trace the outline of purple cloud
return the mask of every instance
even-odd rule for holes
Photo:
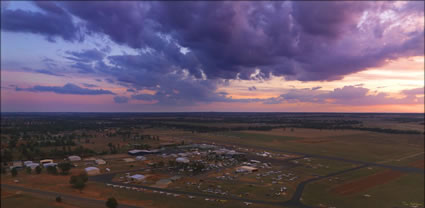
[[[16,87],[16,91],[20,91],[41,92],[53,92],[59,94],[65,94],[86,95],[96,95],[111,94],[115,94],[109,90],[97,89],[96,90],[92,89],[82,88],[74,84],[69,83],[62,86],[43,86],[37,85],[33,87],[29,88],[22,88]]]
[[[128,97],[122,96],[116,96],[113,98],[115,103],[121,103],[119,104],[124,103],[128,103],[129,99]]]
[[[54,42],[54,37],[60,37],[68,41],[82,40],[82,38],[79,34],[79,28],[73,23],[72,18],[64,9],[60,7],[54,2],[50,2],[36,1],[34,4],[44,12],[35,12],[18,9],[19,10],[12,10],[6,9],[1,11],[1,20],[2,24],[1,29],[6,31],[17,32],[24,32],[45,35],[48,41]]]
[[[341,88],[336,88],[331,91],[318,90],[302,89],[293,89],[277,97],[267,99],[263,100],[263,103],[268,104],[277,104],[285,102],[299,102],[322,103],[326,103],[350,105],[369,105],[402,104],[423,104],[424,100],[423,98],[418,98],[415,96],[424,94],[424,88],[419,88],[401,91],[401,95],[402,94],[406,96],[403,98],[393,98],[388,95],[390,94],[384,93],[370,94],[371,91],[368,89],[363,87],[349,86],[345,86]]]
[[[248,90],[251,91],[256,91],[258,89],[254,86],[250,87],[248,87]]]
[[[96,75],[102,77],[106,82],[121,85],[129,89],[143,90],[147,89],[157,91],[154,95],[134,95],[128,99],[158,100],[160,104],[180,104],[185,105],[201,102],[234,102],[226,94],[217,92],[218,86],[223,85],[232,79],[253,80],[265,80],[272,76],[281,76],[288,80],[319,81],[341,79],[346,75],[382,65],[387,61],[410,56],[423,55],[424,47],[424,34],[423,27],[419,27],[414,31],[404,31],[398,26],[392,26],[388,23],[384,24],[377,14],[389,9],[401,16],[423,17],[423,2],[408,2],[399,8],[392,2],[269,2],[169,2],[140,2],[136,1],[118,2],[94,2],[35,2],[43,12],[5,9],[2,13],[2,30],[17,32],[29,32],[43,35],[49,38],[56,36],[71,41],[87,36],[108,38],[117,44],[131,47],[138,52],[109,55],[111,49],[98,44],[96,49],[65,52],[70,67],[88,76]],[[347,100],[367,99],[388,100],[386,94],[367,97],[368,89],[357,86],[347,86],[331,92],[325,92],[318,87],[299,91],[294,90],[264,102],[276,103],[284,101],[303,100],[307,102],[322,102],[326,99]],[[365,14],[369,14],[366,24],[360,24]],[[72,18],[78,19],[79,24],[73,23]],[[249,91],[257,89],[250,86]]]

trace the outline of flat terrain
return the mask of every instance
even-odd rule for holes
[[[65,120],[53,115],[7,115],[2,121],[2,153],[2,158],[13,157],[6,164],[1,178],[2,190],[2,207],[54,207],[103,207],[107,197],[115,197],[122,207],[310,207],[398,207],[403,208],[424,207],[424,133],[423,114],[238,114],[203,113],[186,114],[107,114],[89,114],[65,115]],[[43,170],[40,175],[20,169],[17,176],[12,177],[9,167],[16,160],[31,160],[36,162],[41,159],[50,158],[59,163],[70,155],[80,155],[84,160],[72,162],[75,166],[68,175],[52,175]],[[77,175],[90,165],[100,168],[100,175],[91,177],[81,192],[69,184],[70,175]],[[145,159],[125,162],[126,158],[136,158],[127,154],[130,149],[161,149],[161,154],[146,155]],[[176,166],[176,157],[187,157],[191,162],[201,162],[204,168],[198,173],[184,165]],[[215,156],[212,152],[225,149],[244,154],[244,161]],[[250,173],[237,173],[236,168],[242,165],[257,166],[258,171]],[[186,145],[212,144],[215,149],[190,148],[181,149]],[[139,173],[145,176],[144,181],[129,181],[126,176]],[[107,161],[105,165],[96,165],[95,158]],[[53,199],[58,195],[63,195],[63,202],[58,203]]]

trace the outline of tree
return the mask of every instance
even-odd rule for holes
[[[36,173],[39,174],[40,174],[42,170],[40,166],[37,166],[35,169]]]
[[[1,161],[7,161],[5,162],[10,161],[14,158],[13,157],[12,153],[9,149],[5,149],[4,151],[1,159],[3,160]]]
[[[80,193],[85,186],[85,184],[88,180],[88,178],[87,174],[83,173],[80,174],[75,176],[75,175],[70,177],[70,184],[72,184],[74,188],[79,189],[80,191]]]
[[[50,174],[57,175],[57,168],[54,166],[48,166],[47,168],[47,172]]]
[[[56,202],[60,203],[61,201],[62,203],[62,199],[61,196],[57,196],[56,198]]]
[[[26,172],[27,174],[31,174],[32,169],[30,167],[26,167]]]
[[[60,168],[63,175],[67,175],[72,167],[72,164],[68,162],[63,162],[58,164],[59,170]]]
[[[114,197],[111,197],[107,199],[106,203],[106,207],[111,208],[116,208],[118,206],[118,202],[117,201]]]
[[[13,168],[11,171],[12,176],[15,177],[19,174],[18,173],[17,168]]]

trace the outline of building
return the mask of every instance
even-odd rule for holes
[[[102,165],[106,164],[106,161],[102,159],[96,159],[95,162],[97,165]]]
[[[24,166],[28,166],[26,165],[31,164],[34,162],[30,161],[25,161],[24,164]]]
[[[33,170],[40,165],[36,163],[30,163],[32,164],[27,164],[26,167],[29,167]]]
[[[131,158],[124,158],[123,161],[128,163],[129,162],[135,162],[135,159]]]
[[[23,165],[22,161],[13,161],[11,167],[10,165],[10,169],[17,168],[18,169],[23,167]]]
[[[258,171],[258,168],[253,167],[249,166],[241,166],[237,168],[236,167],[236,172],[239,173],[243,173],[247,172],[249,173],[253,172]]]
[[[88,167],[84,169],[86,170],[85,171],[87,174],[88,175],[90,176],[100,174],[100,169],[96,167]]]
[[[176,162],[181,163],[189,163],[190,162],[188,158],[182,157],[178,157],[177,159],[176,157]]]
[[[142,161],[146,160],[146,157],[142,156],[138,156],[137,155],[136,160],[141,160]]]
[[[43,165],[47,163],[53,163],[53,160],[51,159],[43,159],[45,160],[40,160],[40,164]]]
[[[72,162],[75,161],[80,161],[81,159],[81,157],[73,155],[74,156],[70,156],[69,155],[68,160]]]
[[[54,162],[50,163],[44,163],[43,166],[44,167],[46,168],[50,166],[56,167],[57,165],[57,163],[52,163]]]
[[[134,174],[136,175],[129,176],[127,177],[134,181],[141,181],[145,179],[145,176],[140,174]]]
[[[149,154],[156,154],[160,153],[160,150],[142,150],[134,149],[136,150],[132,150],[128,151],[128,154],[134,156],[141,156]]]

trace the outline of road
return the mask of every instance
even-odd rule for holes
[[[38,196],[42,196],[44,198],[48,198],[54,200],[57,196],[61,196],[63,202],[68,202],[71,204],[80,205],[84,204],[91,205],[88,207],[105,207],[106,200],[100,200],[88,198],[67,194],[55,192],[36,189],[29,188],[13,185],[5,184],[1,184],[1,189],[3,190],[5,189],[13,191],[20,191],[31,194],[32,195]],[[127,205],[123,204],[119,204],[117,208],[142,208],[138,206]]]
[[[283,205],[287,205],[299,207],[311,207],[306,205],[305,205],[300,202],[300,199],[302,195],[304,189],[307,184],[312,182],[326,178],[332,177],[337,175],[342,174],[356,170],[366,167],[368,166],[366,165],[362,165],[360,166],[343,170],[328,174],[324,176],[321,176],[309,179],[300,183],[297,187],[291,199],[283,203]]]

